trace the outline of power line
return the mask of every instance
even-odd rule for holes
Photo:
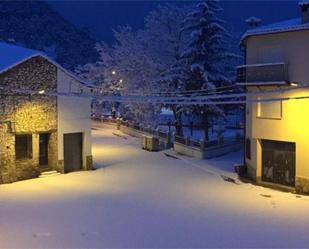
[[[127,95],[142,95],[140,94],[147,95],[154,95],[159,94],[157,95],[171,94],[175,95],[180,94],[195,94],[193,93],[200,94],[198,93],[202,94],[213,93],[219,90],[226,89],[234,88],[239,87],[240,89],[240,86],[233,84],[235,85],[224,86],[211,89],[204,89],[192,90],[188,90],[178,91],[177,89],[168,91],[150,91],[147,93],[142,93],[138,91],[127,91],[123,89],[120,89],[116,91],[117,92]],[[97,87],[96,89],[103,93],[114,93],[116,92],[112,90],[102,90],[101,88]],[[232,90],[226,90],[226,92],[230,91]],[[223,92],[225,91],[220,91]]]
[[[193,105],[205,105],[228,104],[243,104],[247,102],[254,101],[262,102],[267,101],[283,101],[290,98],[274,98],[258,100],[251,100],[247,97],[259,97],[263,95],[266,95],[278,93],[282,93],[295,90],[300,89],[308,88],[309,86],[299,86],[297,87],[289,88],[263,91],[256,93],[247,93],[225,94],[220,95],[214,94],[207,96],[187,96],[183,97],[177,96],[178,97],[156,96],[104,96],[96,94],[74,93],[64,93],[52,91],[36,91],[28,89],[14,89],[10,88],[6,94],[18,93],[16,94],[35,95],[60,96],[90,98],[101,99],[104,101],[112,102],[127,103],[142,103],[165,104],[170,104]],[[307,96],[303,96],[299,97],[295,97],[295,99],[300,99],[307,98]],[[7,89],[4,87],[0,87],[3,91]],[[230,100],[232,98],[235,100]]]

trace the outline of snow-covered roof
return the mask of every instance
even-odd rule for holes
[[[254,16],[252,16],[248,18],[244,21],[247,23],[254,22],[261,22],[261,19]]]
[[[303,0],[298,3],[300,6],[309,4],[309,0]]]
[[[276,33],[287,32],[294,31],[305,30],[309,29],[309,23],[306,23],[302,24],[301,19],[302,18],[294,18],[296,19],[292,19],[279,22],[263,26],[248,30],[241,38],[241,42],[244,42],[247,37],[267,34]]]
[[[93,85],[77,77],[76,75],[62,67],[62,66],[53,60],[43,53],[38,51],[7,43],[3,42],[0,42],[0,74],[6,72],[16,66],[34,57],[40,56],[40,57],[44,58],[61,70],[67,74],[81,83],[90,87],[93,87]]]

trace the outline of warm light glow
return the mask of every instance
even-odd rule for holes
[[[46,93],[45,92],[45,90],[41,90],[37,93],[42,94]]]
[[[116,73],[116,71],[112,71],[112,74],[115,75]]]
[[[119,82],[122,83],[123,83],[123,79],[120,79]]]
[[[298,83],[296,82],[292,82],[291,81],[290,86],[297,87],[298,85]]]

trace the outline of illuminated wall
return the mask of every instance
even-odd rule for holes
[[[261,140],[264,139],[296,143],[296,189],[300,192],[304,192],[309,193],[309,155],[308,151],[309,145],[309,99],[303,99],[301,100],[293,100],[283,101],[280,109],[278,103],[268,103],[264,112],[265,116],[261,115],[260,104],[255,103],[247,105],[246,118],[246,129],[247,137],[251,139],[251,159],[246,159],[249,175],[254,179],[261,180],[262,164],[261,160],[262,156],[261,145]],[[299,85],[305,84],[309,84],[308,64],[309,56],[309,31],[303,31],[299,32],[289,32],[277,34],[263,35],[255,37],[250,37],[247,42],[247,64],[282,62],[287,63],[290,82],[299,82]],[[269,98],[292,97],[301,96],[309,96],[309,90],[302,89],[289,92],[266,96]],[[260,88],[251,87],[247,90],[254,92],[262,89]],[[262,87],[263,90],[279,89],[275,87]]]
[[[91,168],[92,164],[91,141],[91,121],[90,117],[91,111],[91,100],[89,99],[77,97],[59,96],[58,99],[58,141],[59,161],[63,161],[64,157],[63,148],[63,138],[64,134],[69,133],[83,133],[83,168],[87,169]],[[83,87],[74,79],[59,69],[57,75],[59,84],[58,85],[58,91],[66,93],[71,92],[78,93],[82,92],[86,93],[87,89]]]
[[[51,133],[49,145],[49,166],[53,168],[57,166],[57,115],[57,101],[56,97],[16,95],[11,95],[7,92],[0,95],[0,183],[12,182],[18,180],[33,178],[39,174],[38,161],[39,163],[39,133]],[[0,85],[20,89],[31,89],[38,91],[42,89],[49,90],[55,90],[57,86],[56,75],[58,69],[44,59],[38,57],[29,60],[0,75]],[[15,160],[15,134],[32,134],[32,159]]]
[[[36,94],[31,96],[27,94],[20,95],[7,92],[0,94],[0,183],[13,182],[19,180],[31,178],[38,176],[40,172],[39,161],[39,134],[44,133],[50,134],[48,145],[48,168],[56,170],[60,172],[64,172],[63,155],[63,135],[69,133],[83,133],[83,169],[90,169],[92,165],[91,144],[90,99],[71,97],[67,96],[63,97],[54,97]],[[66,93],[74,92],[75,93],[87,92],[88,88],[84,86],[74,78],[42,57],[35,57],[14,67],[5,73],[0,75],[0,86],[5,86],[14,89],[30,89],[37,93],[43,90]],[[32,142],[31,156],[26,159],[16,159],[15,152],[15,137],[19,134],[31,134]]]

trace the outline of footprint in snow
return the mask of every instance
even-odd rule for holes
[[[99,232],[93,231],[89,232],[83,232],[82,231],[81,236],[93,235],[91,236],[98,236],[99,234]]]
[[[37,233],[33,234],[33,237],[37,238],[40,237],[50,237],[51,235],[51,233],[47,232],[39,232],[41,233]]]
[[[165,156],[171,158],[180,160],[181,159],[173,155],[166,153],[164,153]]]
[[[117,133],[111,133],[115,136],[117,136],[126,140],[127,140],[127,137]]]
[[[278,207],[276,206],[276,202],[275,201],[271,201],[271,204],[273,208],[274,208]]]
[[[221,175],[222,179],[225,181],[239,185],[239,183],[234,179],[230,177],[223,175]]]

